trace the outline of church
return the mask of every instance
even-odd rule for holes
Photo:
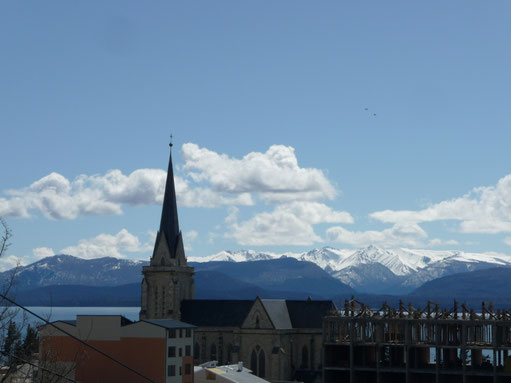
[[[258,297],[253,300],[206,300],[194,299],[194,269],[187,264],[181,232],[179,228],[172,160],[172,142],[160,225],[149,266],[143,266],[143,274],[140,319],[176,319],[197,326],[194,332],[193,355],[196,364],[217,360],[219,365],[242,362],[257,375],[269,381],[288,381],[321,382],[323,337],[322,325],[323,317],[336,308],[332,301],[262,299]]]

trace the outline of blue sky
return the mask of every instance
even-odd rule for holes
[[[159,221],[162,184],[167,163],[169,134],[174,134],[174,162],[178,179],[180,223],[189,255],[204,256],[226,249],[301,251],[317,247],[358,248],[372,243],[384,247],[409,247],[511,253],[510,79],[510,2],[443,1],[419,2],[395,1],[295,1],[219,1],[150,2],[3,2],[0,6],[0,129],[0,215],[5,218],[15,234],[3,268],[20,259],[25,263],[64,250],[86,258],[110,255],[148,259]]]

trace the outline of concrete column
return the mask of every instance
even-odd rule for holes
[[[380,346],[377,342],[376,347],[376,383],[380,383]]]
[[[349,356],[350,362],[349,360],[350,366],[350,382],[348,383],[355,383],[354,361],[354,331],[353,326],[354,322],[350,320],[349,325],[349,331],[350,341]]]

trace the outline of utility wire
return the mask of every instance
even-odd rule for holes
[[[88,347],[109,359],[121,366],[136,374],[149,382],[156,383],[155,381],[146,376],[134,369],[128,366],[122,362],[99,349],[93,346],[82,340],[70,333],[62,329],[23,306],[2,294],[0,294],[0,297],[25,311],[54,328],[68,336],[74,339],[80,343]]]
[[[24,363],[28,364],[41,370],[46,371],[54,375],[69,381],[72,382],[79,383],[75,380],[67,377],[51,370],[35,364],[29,361],[25,360],[20,357],[13,354],[10,354],[0,350],[0,354],[1,353],[6,356],[13,357]]]

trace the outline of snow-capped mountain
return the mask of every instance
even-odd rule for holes
[[[146,261],[142,261],[118,259],[110,257],[88,260],[74,257],[69,255],[56,255],[54,256],[45,258],[26,266],[19,267],[16,271],[16,286],[21,289],[27,289],[53,285],[67,285],[116,286],[141,281],[141,268],[149,263]],[[4,280],[8,280],[14,271],[14,269],[0,273],[0,281]]]
[[[313,250],[303,253],[285,253],[281,254],[246,250],[236,252],[225,251],[203,258],[190,256],[189,261],[196,262],[224,261],[239,262],[274,259],[282,257],[292,257],[302,261],[308,261],[316,264],[342,282],[361,292],[376,293],[393,293],[400,294],[409,292],[428,281],[441,277],[457,273],[478,270],[498,266],[511,265],[511,256],[497,253],[468,253],[460,251],[448,250],[442,251],[399,248],[395,249],[383,249],[372,245],[362,249],[336,249],[328,247]]]

